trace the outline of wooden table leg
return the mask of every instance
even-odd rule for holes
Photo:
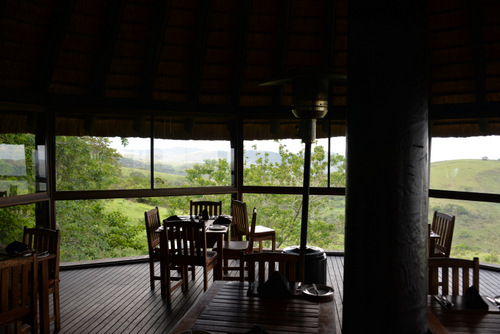
[[[223,243],[224,235],[222,234],[217,234],[217,251],[216,249],[217,255],[217,263],[214,269],[215,280],[223,280],[223,275],[222,270],[223,272]]]
[[[39,280],[39,303],[40,325],[40,333],[50,333],[49,308],[48,280],[48,261],[44,260],[45,261],[39,261],[40,271],[39,270],[40,275]]]
[[[162,231],[160,234],[160,251],[161,255],[160,262],[160,278],[161,296],[163,297],[167,296],[167,287],[166,285],[171,283],[167,280],[167,274],[166,270],[169,270],[169,266],[166,262],[166,254],[168,246],[167,245],[167,241],[165,235],[166,234]]]

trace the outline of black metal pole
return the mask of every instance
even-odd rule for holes
[[[311,141],[307,140],[305,143],[304,166],[303,185],[303,192],[302,211],[301,232],[300,251],[305,254],[306,249],[307,245],[307,235],[308,215],[309,205],[310,183],[310,176],[311,154]]]

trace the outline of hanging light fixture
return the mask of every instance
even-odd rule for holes
[[[306,254],[307,242],[307,233],[310,185],[311,145],[316,139],[316,119],[324,117],[328,111],[328,99],[330,83],[343,82],[346,80],[346,75],[340,74],[333,74],[331,70],[324,68],[317,68],[303,67],[289,72],[282,77],[268,82],[261,83],[261,85],[275,85],[292,84],[292,111],[295,117],[299,118],[301,122],[299,130],[299,135],[302,141],[305,145],[304,164],[303,193],[302,210],[300,251]]]

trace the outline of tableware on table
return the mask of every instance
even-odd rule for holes
[[[311,284],[307,284],[303,285],[302,290],[302,294],[307,298],[316,301],[327,301],[333,299],[333,295],[334,289],[331,287],[325,285],[317,284],[313,284],[315,283]]]
[[[226,228],[225,226],[221,225],[212,225],[208,227],[211,230],[218,231],[225,230]]]
[[[495,296],[494,298],[486,296],[485,298],[494,305],[498,308],[500,309],[500,296]]]
[[[454,307],[454,304],[447,299],[442,295],[435,295],[434,297],[441,305],[447,309],[450,309]]]

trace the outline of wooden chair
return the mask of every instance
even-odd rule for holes
[[[253,237],[255,229],[257,212],[256,207],[253,210],[250,232],[246,241],[238,240],[224,241],[222,246],[223,260],[223,274],[229,274],[229,271],[240,271],[240,266],[230,265],[229,260],[240,260],[241,253],[252,253],[254,241]],[[246,203],[238,201],[233,201],[233,203],[237,202],[236,207],[241,211],[239,214],[243,215],[243,219],[247,220],[247,214]],[[239,280],[239,276],[226,276],[222,279],[227,280]],[[217,249],[217,242],[214,247],[214,249]],[[233,214],[235,212],[233,209]]]
[[[304,271],[305,261],[304,256],[296,254],[277,252],[267,252],[265,253],[256,253],[246,254],[242,253],[240,259],[240,281],[247,281],[252,282],[257,281],[261,283],[265,282],[275,271],[279,272],[291,282],[304,282],[305,275]],[[248,267],[248,276],[245,277],[245,267]]]
[[[0,261],[0,295],[1,299],[0,308],[0,327],[6,327],[6,332],[10,333],[12,324],[14,325],[16,333],[38,333],[37,312],[37,299],[38,279],[37,258],[35,253],[31,256],[23,256]],[[23,326],[23,322],[29,326]]]
[[[29,228],[25,226],[23,233],[23,242],[30,248],[36,250],[37,253],[46,252],[55,255],[54,259],[49,259],[49,272],[48,291],[49,295],[52,295],[53,313],[49,318],[49,321],[54,321],[55,330],[59,331],[61,328],[60,301],[59,285],[60,281],[59,274],[60,252],[60,230],[55,230],[43,228]]]
[[[475,257],[471,260],[455,258],[442,258],[428,258],[428,265],[429,274],[428,285],[428,294],[457,295],[463,295],[472,284],[479,292],[479,261],[477,257]],[[451,294],[450,291],[450,285],[451,287]]]
[[[433,231],[441,237],[435,242],[434,250],[434,254],[431,254],[430,257],[449,257],[451,249],[454,228],[455,222],[455,216],[452,216],[436,211],[434,213],[431,229]]]
[[[207,210],[209,216],[218,216],[222,214],[222,201],[195,201],[191,200],[190,203],[190,216],[198,216],[202,211]]]
[[[246,205],[244,205],[244,202],[236,200],[232,200],[232,212],[235,240],[241,241],[242,239],[248,240],[250,229],[248,222],[248,217],[246,213]],[[272,251],[274,252],[276,247],[276,234],[275,230],[258,224],[255,228],[254,237],[254,242],[259,242],[259,246],[257,250],[262,253],[262,242],[265,240],[271,240]]]
[[[153,291],[155,287],[155,281],[159,279],[161,286],[161,292],[162,296],[168,296],[169,300],[170,300],[171,291],[183,285],[183,281],[181,275],[173,277],[169,275],[169,280],[167,283],[167,271],[178,269],[173,267],[168,261],[166,257],[166,252],[163,252],[160,246],[162,242],[162,237],[167,238],[161,233],[154,232],[161,226],[161,224],[158,207],[145,212],[145,221],[148,244],[149,261],[150,271],[150,286]],[[155,274],[155,261],[160,262],[160,275]],[[171,287],[171,281],[175,281],[175,284]]]
[[[186,279],[189,266],[200,266],[203,268],[204,280],[204,289],[206,292],[208,285],[208,272],[214,268],[217,262],[217,252],[213,251],[208,251],[206,245],[206,227],[204,222],[182,221],[169,221],[164,224],[166,235],[168,248],[167,255],[168,262],[181,268],[185,291],[188,289],[188,279]],[[169,275],[167,272],[167,283],[170,279]]]
[[[162,280],[161,275],[155,275],[155,261],[161,261],[160,244],[160,234],[155,232],[161,225],[158,207],[145,212],[145,219],[146,231],[148,243],[149,262],[150,270],[150,286],[153,291],[155,287],[155,280]]]

